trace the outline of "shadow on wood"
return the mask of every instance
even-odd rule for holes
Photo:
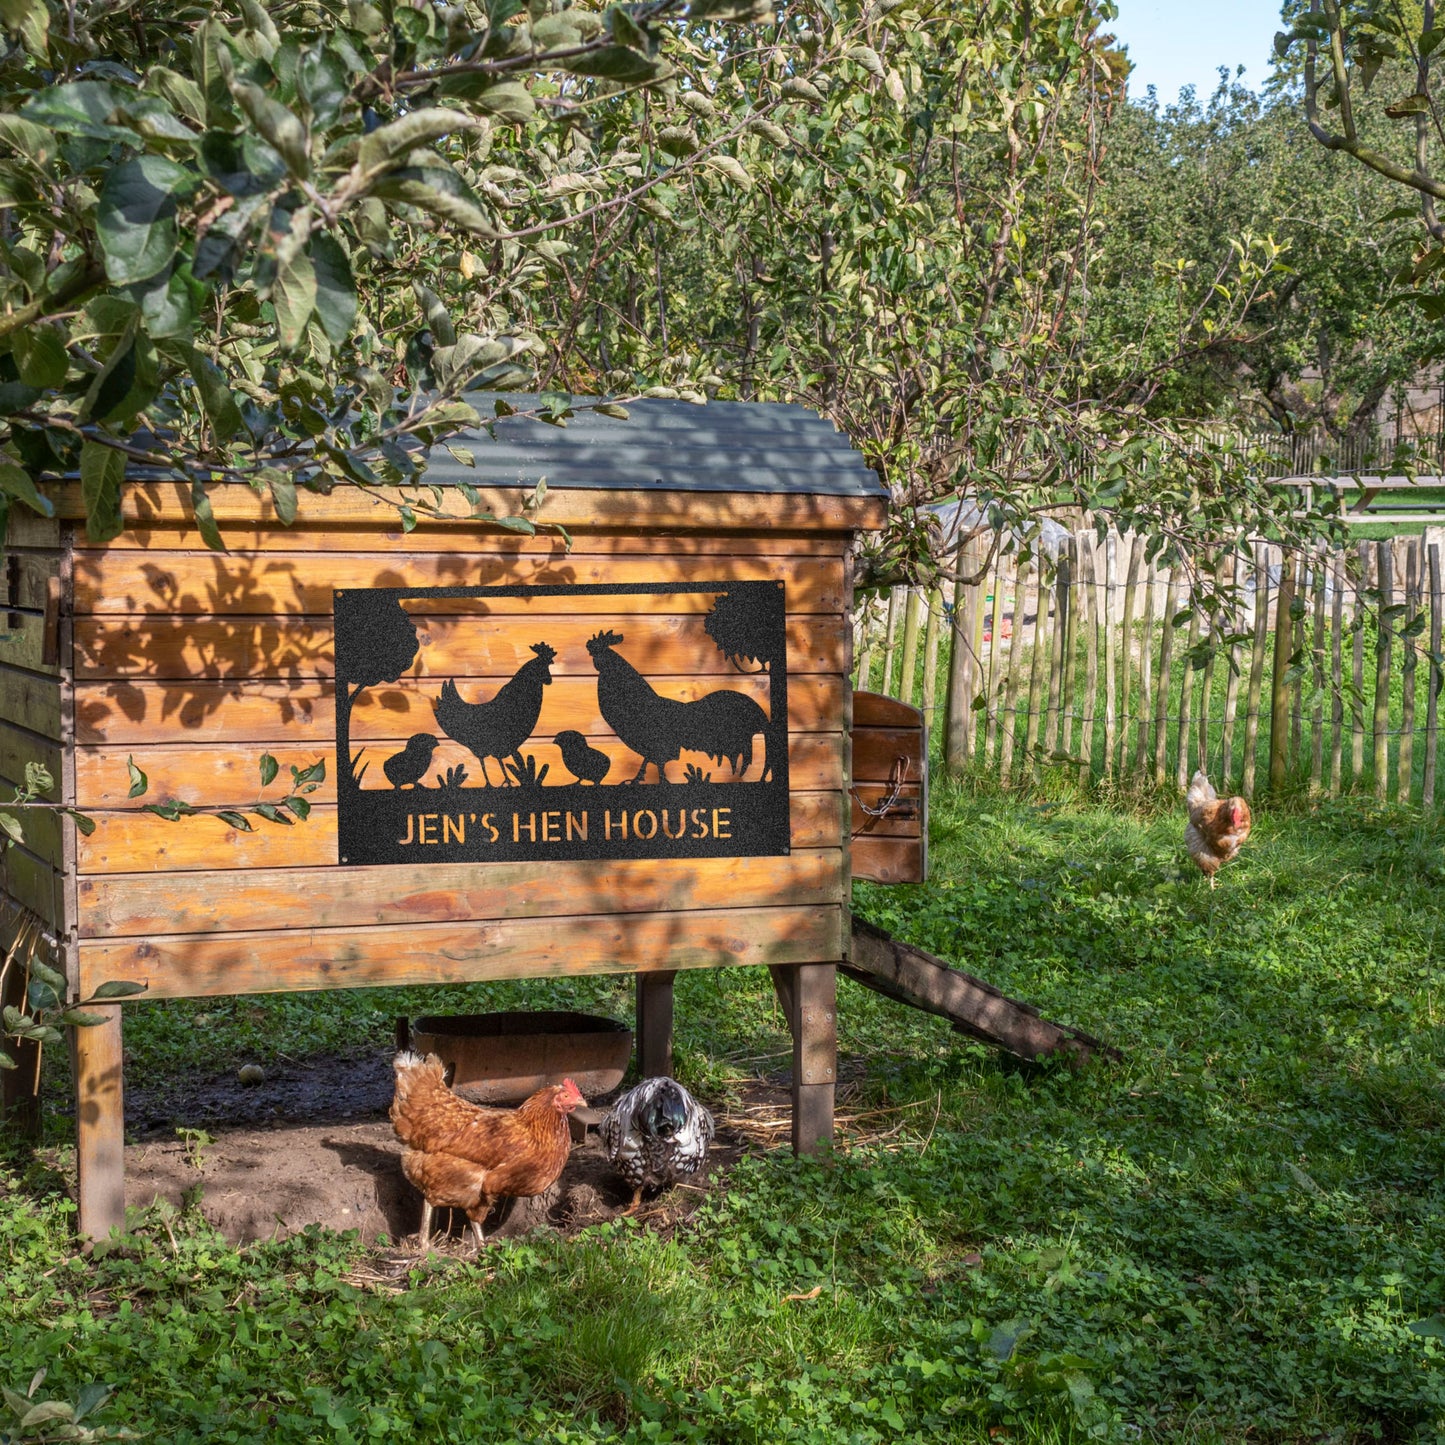
[[[1060,1054],[1079,1064],[1096,1052],[1118,1058],[1120,1051],[1079,1030],[1045,1020],[1032,1007],[1008,997],[992,985],[952,967],[927,952],[899,941],[856,916],[852,923],[851,957],[841,970],[862,985],[905,1004],[947,1018],[960,1033],[1030,1061]]]

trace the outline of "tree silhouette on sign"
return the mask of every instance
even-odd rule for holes
[[[350,687],[347,698],[348,706],[364,688],[386,682],[395,682],[414,664],[420,645],[413,618],[396,601],[386,602],[377,597],[367,608],[336,608],[336,655],[347,659]]]
[[[780,611],[776,622],[766,608],[760,608],[755,593],[722,593],[704,620],[705,631],[718,649],[739,671],[774,671],[773,663],[782,663],[786,642]],[[757,667],[743,667],[744,662],[757,663]]]

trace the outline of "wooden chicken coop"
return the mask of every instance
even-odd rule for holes
[[[88,837],[59,813],[32,822],[4,865],[12,918],[42,919],[77,1000],[111,979],[145,984],[147,999],[618,972],[636,973],[642,1072],[670,1071],[673,978],[681,968],[768,966],[794,1033],[794,1147],[808,1150],[831,1134],[835,1062],[834,972],[849,939],[850,835],[865,818],[850,801],[852,551],[859,534],[883,525],[887,497],[876,476],[827,421],[793,405],[637,403],[626,421],[580,412],[564,429],[516,416],[472,441],[474,469],[438,449],[426,481],[440,486],[449,516],[403,532],[396,510],[353,488],[307,497],[293,527],[243,485],[211,489],[228,552],[204,547],[182,486],[157,479],[126,484],[123,535],[101,546],[87,539],[79,483],[55,486],[53,522],[12,507],[8,535],[9,622],[0,651],[0,777],[17,779],[32,758],[51,770],[55,799],[95,819]],[[94,1236],[123,1221],[121,1004],[107,1004],[104,1025],[72,1030],[78,1113],[81,1230]],[[309,818],[238,829],[212,814],[169,821],[139,808],[174,798],[240,809],[283,797],[316,766]],[[545,478],[536,536],[475,519],[521,515]],[[913,863],[871,863],[897,879],[922,863],[917,822],[898,839]],[[149,776],[148,794],[132,800],[128,758]],[[269,753],[279,778],[262,789],[257,764]],[[462,496],[460,481],[481,490],[477,509]]]

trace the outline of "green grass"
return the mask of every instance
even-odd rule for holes
[[[1442,831],[1412,814],[1351,801],[1259,814],[1252,842],[1212,894],[1184,860],[1177,809],[1110,811],[1053,784],[1025,797],[970,783],[935,787],[932,884],[856,890],[863,914],[1126,1051],[1077,1071],[1015,1067],[929,1019],[840,980],[840,1047],[862,1103],[903,1124],[892,1137],[847,1142],[820,1164],[774,1154],[745,1160],[722,1193],[670,1242],[628,1224],[489,1250],[482,1268],[451,1260],[390,1290],[365,1283],[364,1252],[349,1237],[320,1234],[232,1251],[191,1218],[137,1217],[129,1245],[88,1262],[71,1251],[72,1210],[48,1154],[10,1153],[0,1176],[3,1369],[12,1388],[49,1362],[45,1392],[74,1396],[92,1378],[119,1386],[98,1417],[164,1441],[932,1441],[1427,1442],[1445,1437],[1445,996]],[[609,980],[142,1005],[127,1013],[130,1077],[195,1073],[314,1048],[385,1048],[393,1013],[428,1006],[573,1003],[625,1011],[625,983]],[[739,969],[678,979],[678,1048],[683,1075],[719,1101],[785,1042],[764,975]]]

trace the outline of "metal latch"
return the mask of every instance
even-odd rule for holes
[[[889,793],[877,806],[871,806],[862,799],[855,784],[850,790],[851,796],[868,818],[892,818],[900,820],[913,820],[918,817],[917,800],[901,798],[901,794],[908,781],[911,770],[911,762],[903,756],[896,756],[891,766],[888,782]],[[852,836],[858,837],[862,829],[855,831]]]

